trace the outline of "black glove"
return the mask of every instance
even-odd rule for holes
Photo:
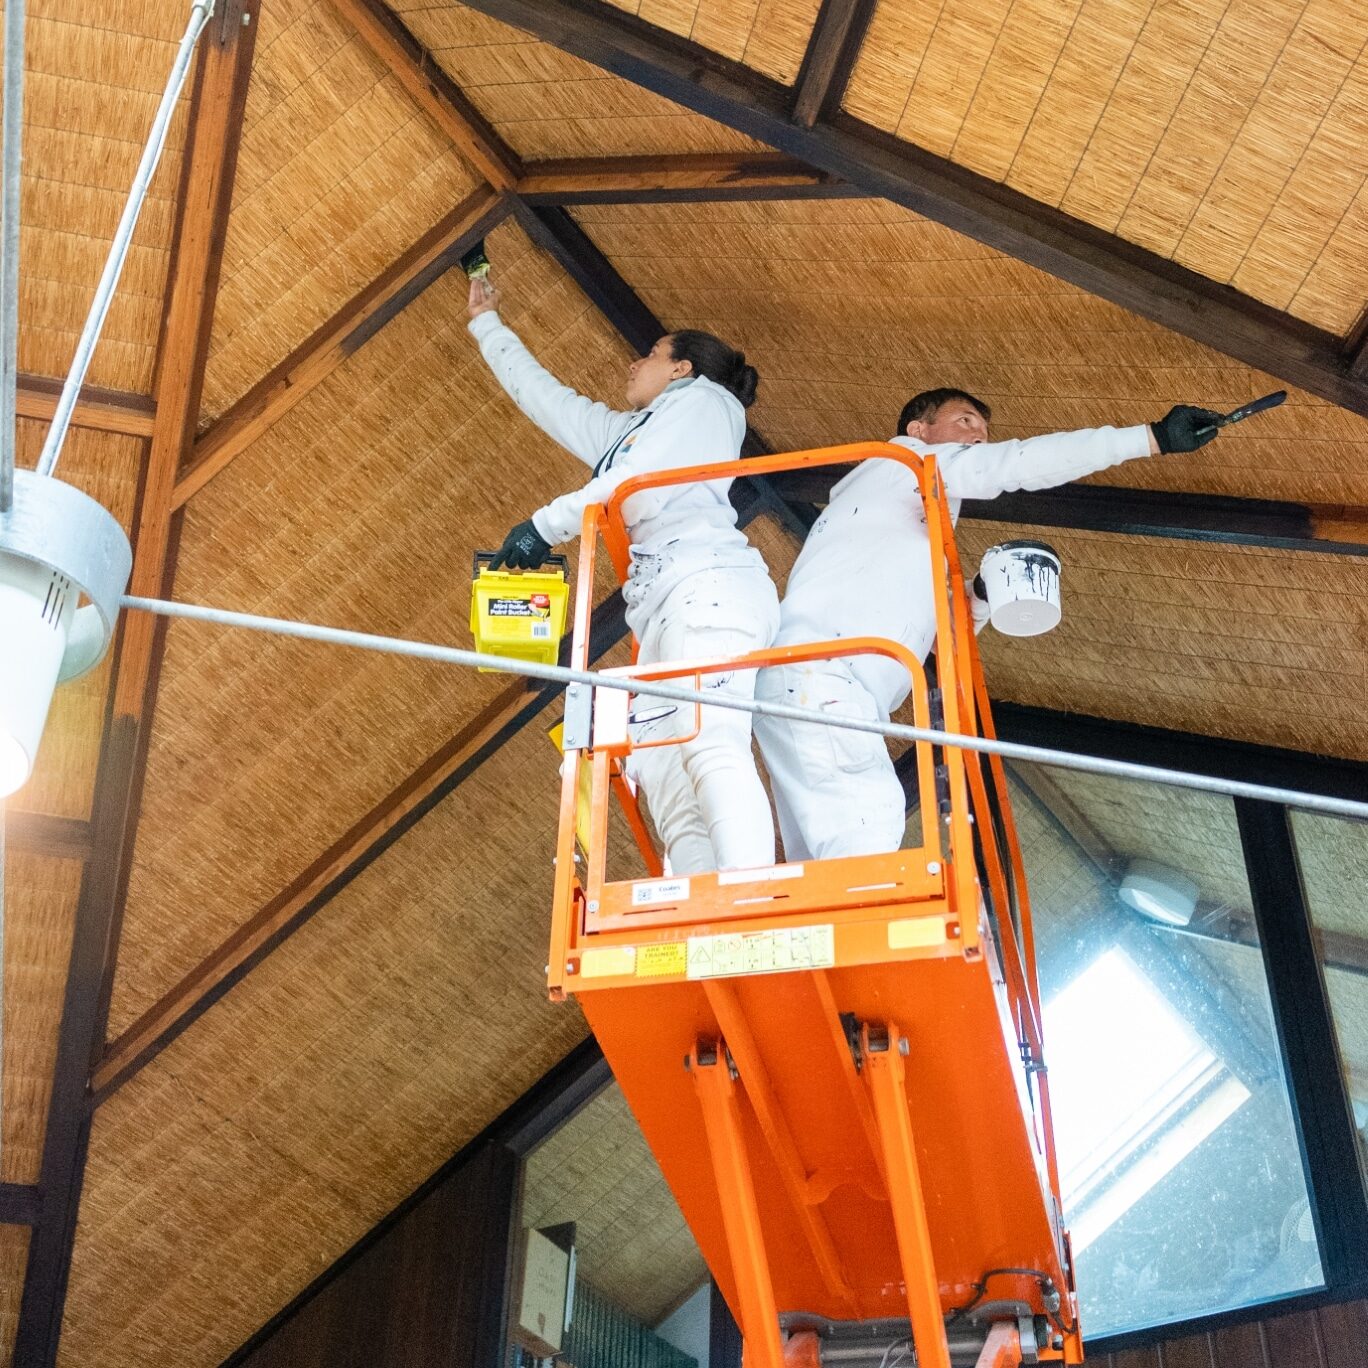
[[[1210,441],[1217,435],[1219,422],[1224,415],[1199,407],[1180,405],[1173,407],[1161,421],[1150,425],[1161,453],[1166,454],[1192,452]]]
[[[490,568],[497,569],[503,566],[513,569],[536,569],[544,563],[552,548],[538,532],[531,519],[515,525],[507,535],[499,551],[492,562]]]

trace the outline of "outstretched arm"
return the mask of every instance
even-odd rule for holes
[[[541,429],[591,468],[633,419],[633,414],[617,411],[589,399],[559,381],[544,368],[498,315],[499,294],[480,280],[471,281],[469,308],[471,319],[469,330],[479,344],[482,356],[514,403]]]

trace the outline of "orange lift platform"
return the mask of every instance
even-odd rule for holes
[[[742,1331],[747,1368],[942,1368],[1083,1360],[1072,1264],[1059,1201],[1029,905],[1003,768],[998,757],[917,741],[902,764],[915,763],[917,845],[894,853],[673,878],[665,875],[622,765],[631,749],[626,691],[570,686],[548,978],[553,999],[576,996]],[[895,642],[860,638],[767,650],[732,659],[636,665],[608,673],[696,686],[710,672],[869,652],[895,657],[911,672],[914,725],[965,735],[994,735],[948,508],[932,457],[879,442],[678,470],[630,481],[584,517],[571,664],[585,669],[599,537],[624,578],[629,550],[620,510],[625,499],[647,487],[880,458],[902,462],[918,477],[938,583],[935,690],[920,663]],[[610,797],[620,800],[649,877],[611,881],[607,875]]]

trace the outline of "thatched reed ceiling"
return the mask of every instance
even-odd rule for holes
[[[366,291],[484,180],[332,0],[261,0],[243,118],[223,135],[240,146],[204,354],[162,319],[189,121],[181,109],[90,381],[125,393],[106,398],[124,431],[75,430],[61,471],[131,522],[148,455],[146,403],[161,365],[199,356],[201,436],[340,313],[358,328],[284,380],[231,461],[188,500],[171,556],[178,597],[442,640],[463,640],[467,555],[574,477],[572,463],[522,421],[473,357],[457,277],[436,271],[371,307]],[[66,1307],[63,1364],[212,1364],[240,1343],[577,1041],[584,1027],[573,1009],[548,1007],[540,990],[555,758],[542,733],[555,709],[526,726],[334,896],[298,899],[314,915],[96,1110]],[[1256,32],[1241,6],[1144,15],[1132,5],[1075,5],[1067,31],[1037,5],[946,4],[932,29],[910,0],[882,0],[844,101],[848,114],[1323,329],[1348,345],[1366,300],[1362,20],[1344,7],[1270,2]],[[39,814],[97,822],[97,856],[120,877],[82,893],[79,859],[12,852],[7,904],[4,1182],[38,1183],[46,1134],[79,1126],[80,1096],[48,1114],[74,925],[121,934],[107,1032],[110,1043],[312,869],[319,891],[395,819],[388,798],[466,725],[515,717],[495,680],[176,626],[166,636],[131,855],[122,865],[115,812],[144,771],[126,758],[93,806],[111,668],[59,693],[37,774],[16,803]],[[778,449],[882,435],[911,389],[954,382],[984,391],[1002,436],[1156,417],[1178,399],[1227,408],[1285,379],[1242,362],[886,201],[581,205],[574,219],[666,327],[707,326],[740,339],[765,375],[754,426]],[[1365,759],[1364,559],[1052,529],[1067,564],[1065,625],[1043,642],[986,639],[994,689],[1006,699]],[[52,378],[64,372],[184,16],[155,0],[30,0],[21,369]],[[429,0],[390,7],[523,164],[564,157],[639,157],[638,184],[667,180],[662,155],[755,153],[755,139],[475,10]],[[1196,455],[1109,471],[1106,486],[1335,505],[1350,529],[1368,500],[1366,420],[1296,387],[1287,406]],[[513,324],[568,383],[613,398],[629,348],[563,268],[510,223],[489,236]],[[789,87],[802,72],[817,0],[624,0],[592,10],[630,16]],[[0,1360],[14,1330],[27,1233],[0,1226]],[[1116,824],[1118,850],[1174,836],[1135,812]],[[1060,905],[1085,906],[1093,876],[1060,860]],[[754,534],[781,576],[795,544],[769,519]],[[102,943],[70,1000],[96,1006]],[[1324,869],[1342,869],[1360,848],[1351,836],[1324,846]],[[970,553],[1019,527],[965,523]],[[21,462],[33,463],[44,423],[21,427]],[[1355,987],[1331,985],[1361,1015]]]

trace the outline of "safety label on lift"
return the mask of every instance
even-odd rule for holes
[[[691,979],[772,973],[830,967],[835,963],[833,926],[829,925],[782,928],[743,934],[735,933],[690,938],[687,943],[687,977]]]
[[[636,977],[658,977],[680,975],[686,972],[687,962],[686,945],[682,941],[638,946],[635,969]]]

